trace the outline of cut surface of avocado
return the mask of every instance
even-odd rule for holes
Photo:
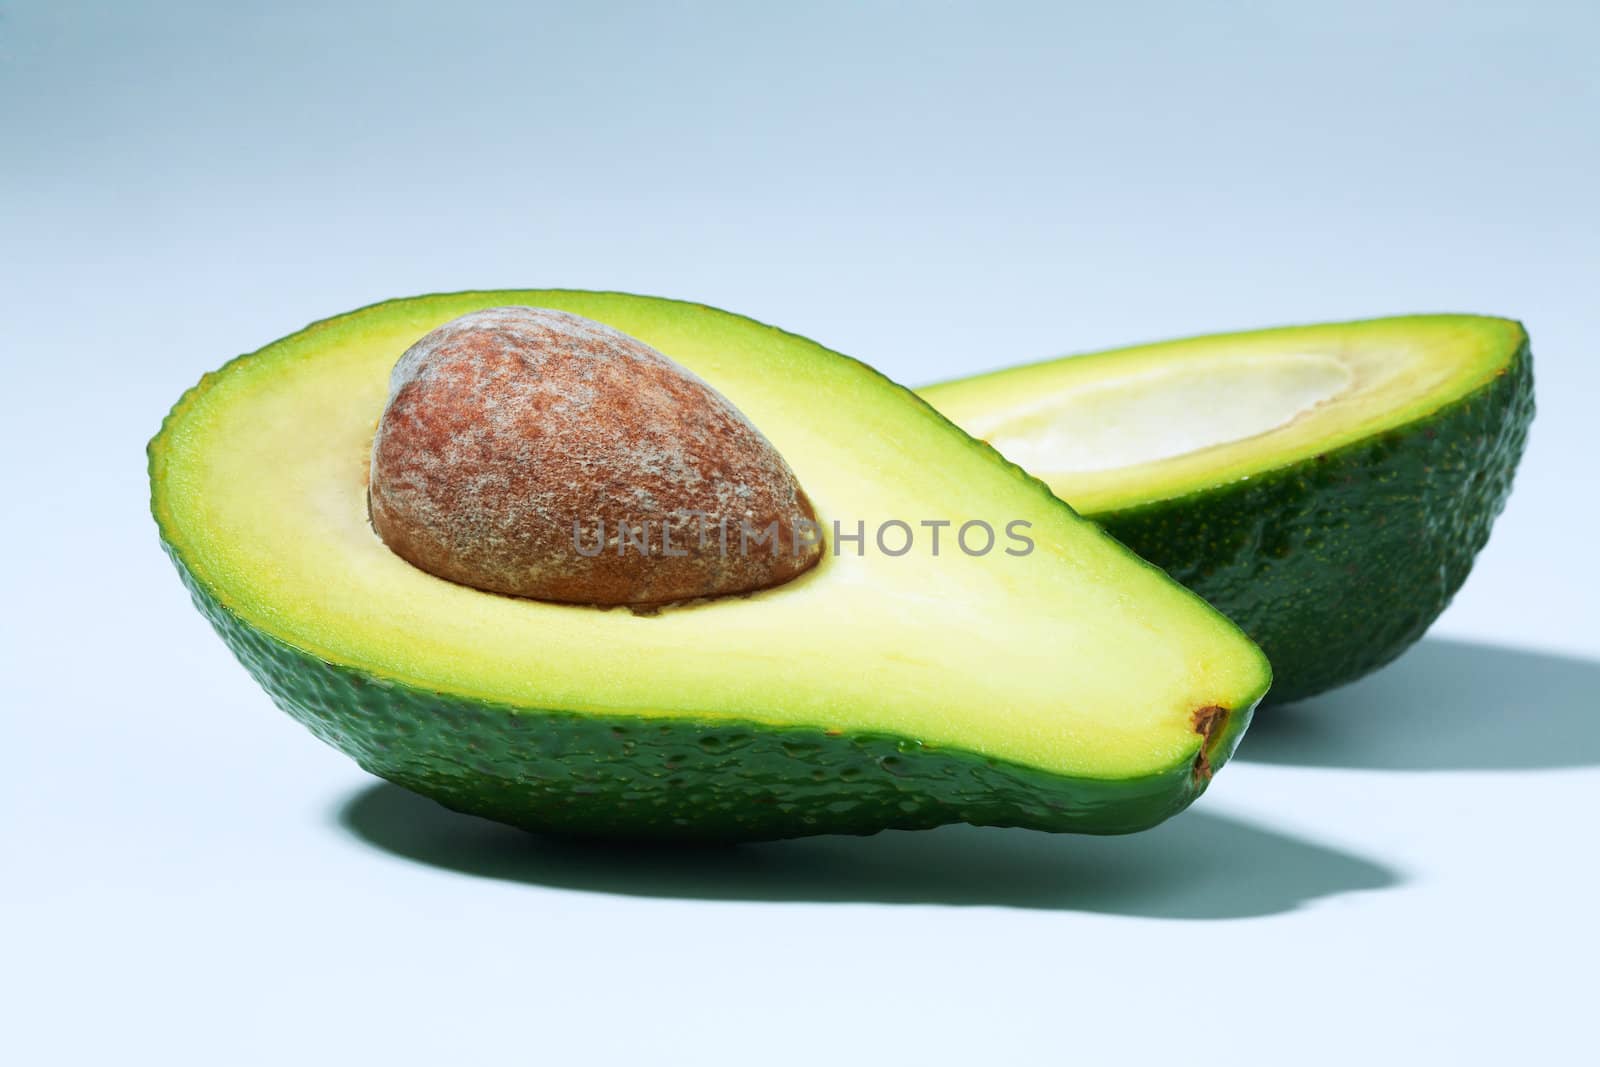
[[[1420,636],[1459,588],[1505,501],[1533,412],[1531,360],[1524,328],[1510,320],[1464,315],[1430,315],[1217,335],[1065,358],[928,387],[921,394],[961,426],[1046,482],[1056,494],[1234,618],[1266,650],[1276,673],[1272,701],[1298,699],[1354,679],[1391,659]]]
[[[1183,808],[1227,758],[1270,679],[1262,654],[1225,618],[1056,501],[1049,492],[874,370],[793,335],[706,306],[640,297],[567,291],[497,291],[397,300],[322,322],[210,374],[177,404],[150,448],[153,506],[164,544],[203,611],[278,704],[372,771],[458,808],[532,828],[599,834],[747,838],[972,822],[1109,833],[1141,829]],[[750,418],[806,485],[831,550],[812,571],[778,588],[644,614],[518,599],[456,585],[411,566],[386,548],[367,522],[364,479],[394,360],[423,333],[466,312],[505,304],[553,308],[592,318],[642,340],[707,381]],[[955,545],[957,527],[985,521],[1000,534],[993,550],[972,556]],[[913,549],[897,556],[880,550],[875,533],[891,520],[912,528]],[[1006,525],[1021,520],[1034,549],[1009,555]],[[951,522],[935,555],[922,521]]]
[[[1116,376],[1054,394],[1025,410],[974,420],[975,430],[994,422],[983,436],[1004,455],[1028,469],[1043,473],[1047,480],[1073,486],[1081,500],[1121,489],[1120,471],[1242,442],[1306,422],[1305,416],[1334,400],[1348,399],[1357,374],[1346,360],[1322,354],[1288,352],[1275,359],[1224,358],[1175,364],[1127,377]]]

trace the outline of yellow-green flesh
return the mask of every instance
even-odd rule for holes
[[[1439,315],[1256,331],[1099,352],[928,387],[920,393],[952,420],[1034,474],[1083,514],[1096,515],[1237,481],[1261,471],[1285,467],[1418,419],[1484,386],[1505,368],[1505,355],[1524,339],[1519,325],[1507,319]]]
[[[1162,772],[1197,754],[1196,708],[1251,706],[1269,683],[1264,658],[1225,618],[1063,507],[1044,489],[876,372],[792,335],[701,306],[607,294],[528,291],[460,294],[396,302],[321,323],[210,375],[176,410],[152,452],[156,513],[170,546],[209,593],[250,626],[313,655],[402,685],[520,707],[884,731],[1083,778],[1123,778]],[[792,583],[751,596],[679,606],[652,616],[502,597],[436,579],[392,554],[368,525],[364,499],[370,445],[396,358],[423,333],[470,310],[513,303],[561,309],[596,319],[644,341],[707,380],[743,411],[789,461],[832,541],[831,522],[867,525],[866,554],[849,547]],[[936,558],[919,528],[917,549],[897,559],[877,551],[872,531],[889,520],[951,520]],[[1002,533],[997,549],[982,558],[965,555],[952,544],[955,525],[985,519]],[[1007,556],[1004,526],[1014,518],[1031,522],[1032,555]]]

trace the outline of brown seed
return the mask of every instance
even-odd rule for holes
[[[396,554],[433,575],[488,591],[568,603],[643,606],[756,591],[786,582],[815,564],[823,552],[813,510],[784,459],[734,406],[703,381],[646,345],[605,325],[560,311],[505,306],[476,312],[447,323],[417,341],[397,362],[373,446],[368,507],[374,530]]]

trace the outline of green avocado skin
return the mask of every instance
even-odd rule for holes
[[[567,711],[533,711],[416,689],[312,656],[254,628],[217,601],[163,540],[198,609],[278,706],[368,771],[458,810],[535,831],[583,836],[700,841],[749,841],[827,833],[870,834],[885,829],[921,829],[954,822],[1113,835],[1147,829],[1182,810],[1204,791],[1209,777],[1186,762],[1161,775],[1119,780],[1079,779],[884,734],[854,734],[726,720],[592,715]],[[1204,747],[1211,771],[1226,763],[1248,723],[1252,708],[1233,711]]]
[[[1209,601],[1242,628],[1265,652],[1274,669],[1267,704],[1297,701],[1350,682],[1390,662],[1420,638],[1461,587],[1506,502],[1534,413],[1532,362],[1526,338],[1510,362],[1491,382],[1425,418],[1301,463],[1220,487],[1119,511],[1089,515],[1118,540]]]

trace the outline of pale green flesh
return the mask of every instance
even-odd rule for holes
[[[1438,315],[1218,335],[1070,357],[925,388],[919,392],[952,420],[1034,474],[1083,514],[1098,514],[1225,484],[1305,459],[1404,423],[1467,394],[1497,373],[1515,322],[1478,316]]]
[[[1181,366],[1164,373],[1110,379],[1065,395],[1048,397],[1036,407],[1000,421],[988,439],[1004,455],[1028,469],[1066,474],[1108,471],[1163,460],[1265,434],[1281,428],[1349,389],[1355,377],[1348,366],[1336,358],[1320,354],[1286,353],[1277,360],[1233,360],[1217,366]]]
[[[1162,772],[1194,757],[1201,743],[1192,721],[1199,707],[1252,705],[1269,682],[1265,661],[1231,623],[1056,502],[1042,486],[1001,462],[915,398],[869,369],[792,335],[701,306],[610,294],[528,291],[463,294],[397,302],[322,323],[227,367],[178,407],[155,451],[156,512],[174,549],[223,604],[254,626],[319,657],[407,685],[534,709],[724,718],[855,731],[885,731],[1084,778],[1122,778]],[[557,308],[594,318],[651,344],[712,384],[743,411],[789,461],[824,525],[866,523],[868,551],[831,555],[796,582],[752,596],[682,606],[651,616],[494,596],[437,579],[394,556],[370,530],[363,505],[368,451],[395,358],[428,329],[468,311],[507,303]],[[954,549],[950,527],[935,557],[922,530],[911,553],[894,559],[871,546],[873,528],[889,519],[1031,523],[1034,552],[1018,558],[997,550],[978,558]]]

